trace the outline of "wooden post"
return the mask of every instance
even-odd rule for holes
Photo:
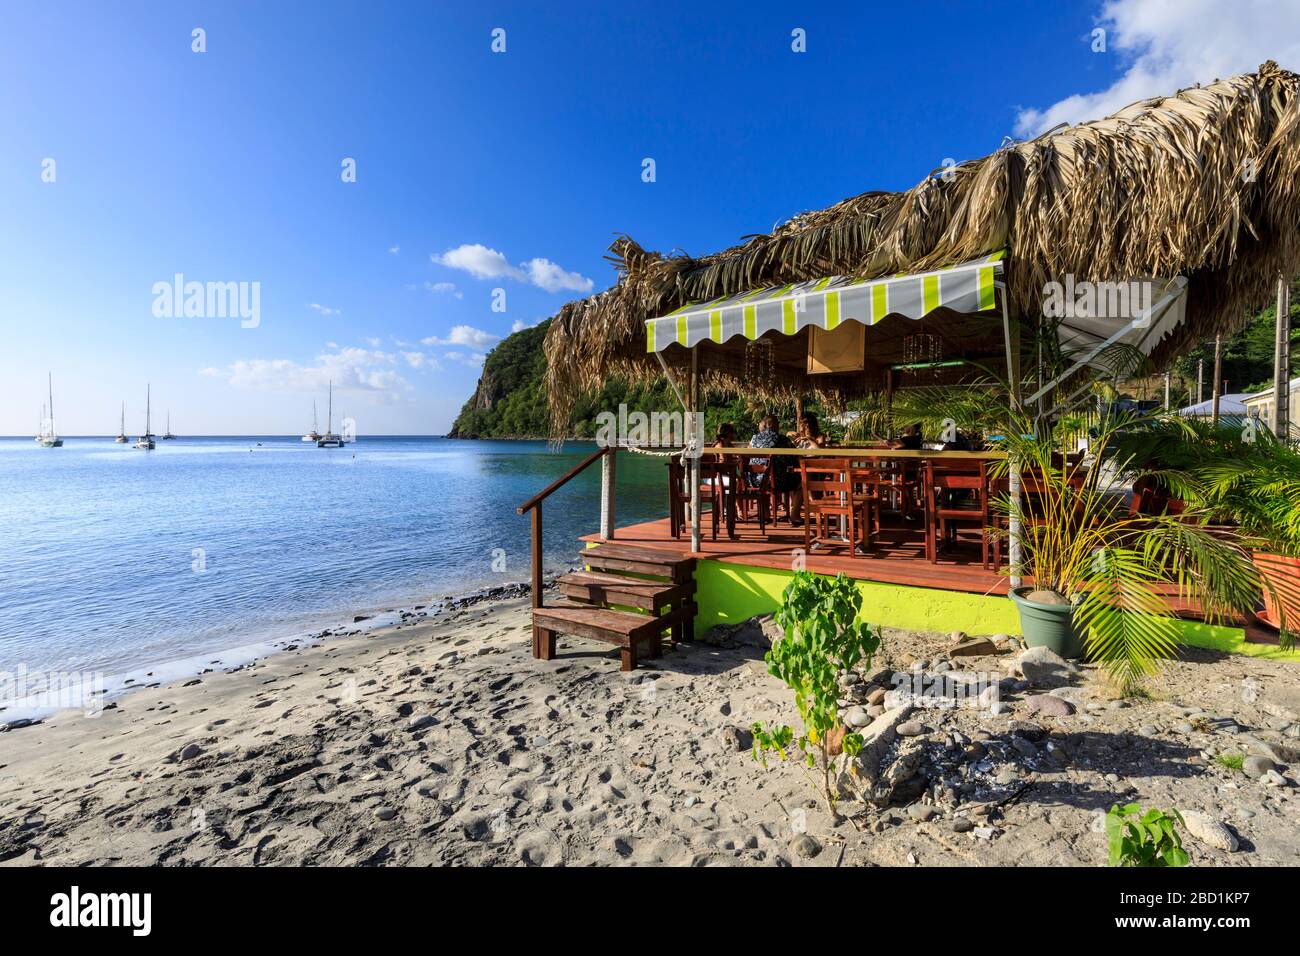
[[[691,537],[692,551],[698,553],[701,547],[700,457],[698,448],[690,460],[687,471],[690,480],[691,524]],[[698,368],[698,348],[691,350],[690,382],[688,388],[688,403],[691,413],[698,411],[699,401]],[[703,435],[693,437],[699,441],[703,441]],[[690,441],[692,436],[688,435],[686,440]]]
[[[534,610],[542,607],[542,505],[540,501],[533,506],[531,513],[531,605]],[[542,657],[546,634],[534,621],[532,628],[532,655],[536,658]]]
[[[1197,382],[1196,403],[1198,404],[1204,400],[1203,395],[1203,372],[1204,362],[1203,358],[1198,358],[1197,373]]]
[[[1163,405],[1166,412],[1170,411],[1171,399],[1171,372],[1167,369],[1164,375],[1164,396]]]
[[[1290,438],[1289,365],[1290,314],[1289,284],[1285,277],[1279,276],[1277,286],[1273,388],[1273,413],[1271,427],[1274,435],[1281,439]]]
[[[1009,423],[1012,427],[1018,427],[1021,410],[1020,343],[1018,322],[1013,333],[1006,301],[1007,289],[999,284],[997,289],[1002,311],[1006,354],[1010,412]],[[1009,462],[1009,498],[1014,503],[1008,524],[1008,556],[1011,588],[1019,587],[1022,583],[1021,522],[1017,506],[1020,500],[1020,464],[1013,457]]]
[[[617,449],[610,446],[602,460],[600,532],[602,540],[613,540],[615,536],[615,512],[616,460]]]
[[[1215,347],[1213,369],[1212,396],[1212,415],[1211,419],[1212,427],[1217,427],[1219,421],[1220,403],[1220,392],[1222,368],[1222,334],[1215,334]]]

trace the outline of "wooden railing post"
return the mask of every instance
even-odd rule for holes
[[[532,509],[531,530],[531,599],[533,608],[540,608],[542,604],[542,580],[543,532],[542,505],[539,501]]]
[[[602,460],[600,534],[602,540],[612,540],[615,536],[615,493],[616,471],[616,448],[610,447]]]

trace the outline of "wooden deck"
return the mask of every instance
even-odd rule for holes
[[[853,578],[878,582],[980,594],[1005,595],[1010,585],[1007,575],[984,569],[977,533],[965,537],[951,553],[941,555],[937,564],[925,560],[921,521],[909,522],[887,513],[885,523],[868,553],[852,558],[843,545],[811,552],[805,559],[806,570],[832,575],[841,572]],[[674,541],[667,518],[617,528],[613,539],[621,543],[665,550],[678,555],[758,567],[791,570],[795,551],[804,547],[803,532],[784,523],[768,526],[766,536],[760,536],[756,522],[736,522],[738,540],[729,540],[721,526],[716,541],[711,537],[709,518],[706,512],[700,552],[691,552],[689,533]],[[598,534],[584,536],[583,541],[600,541]]]

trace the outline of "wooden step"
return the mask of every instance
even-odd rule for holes
[[[629,572],[667,578],[679,583],[691,579],[694,567],[694,558],[686,558],[668,551],[621,544],[614,542],[606,542],[580,552],[579,557],[583,564],[594,570],[618,572]]]
[[[696,606],[693,602],[682,603],[667,614],[654,616],[568,601],[557,601],[533,610],[533,656],[546,660],[553,659],[555,651],[555,636],[557,632],[616,644],[621,647],[622,671],[634,670],[640,653],[648,653],[653,659],[660,656],[663,631],[694,617]]]
[[[563,575],[556,583],[557,588],[570,599],[599,604],[618,604],[656,613],[664,608],[686,600],[695,592],[694,580],[679,583],[628,577],[615,574],[587,571],[580,571]]]

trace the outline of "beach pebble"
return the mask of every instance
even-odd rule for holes
[[[1073,704],[1063,698],[1049,694],[1027,696],[1022,702],[1022,709],[1027,713],[1056,717],[1064,717],[1073,714],[1075,709]]]
[[[895,731],[898,736],[907,737],[919,736],[926,733],[927,729],[921,721],[910,720],[902,723],[898,724]]]
[[[937,815],[939,811],[935,807],[921,804],[913,804],[908,809],[909,815],[917,822],[927,822]]]
[[[187,760],[192,759],[200,755],[204,750],[196,743],[191,742],[184,747],[180,752],[179,756],[181,760]]]
[[[1183,811],[1182,815],[1188,832],[1199,841],[1209,846],[1228,852],[1237,850],[1239,843],[1237,838],[1224,824],[1205,814],[1197,811]]]
[[[412,731],[416,731],[432,725],[435,722],[433,716],[429,714],[420,714],[410,718],[408,722],[408,730]]]
[[[801,858],[808,859],[816,857],[821,852],[822,847],[818,840],[810,835],[806,834],[802,834],[795,839],[791,845],[792,851]]]
[[[867,726],[873,720],[864,707],[856,706],[849,709],[844,716],[844,722],[851,728],[858,728]]]
[[[1278,766],[1268,757],[1258,754],[1253,754],[1244,758],[1242,765],[1243,772],[1252,779],[1262,779],[1268,772],[1279,770]]]
[[[959,833],[971,832],[974,828],[974,823],[968,818],[963,816],[959,816],[952,819],[951,826],[953,831]]]
[[[397,812],[395,808],[390,806],[382,806],[375,810],[375,816],[379,819],[385,821],[391,820],[396,816]]]

